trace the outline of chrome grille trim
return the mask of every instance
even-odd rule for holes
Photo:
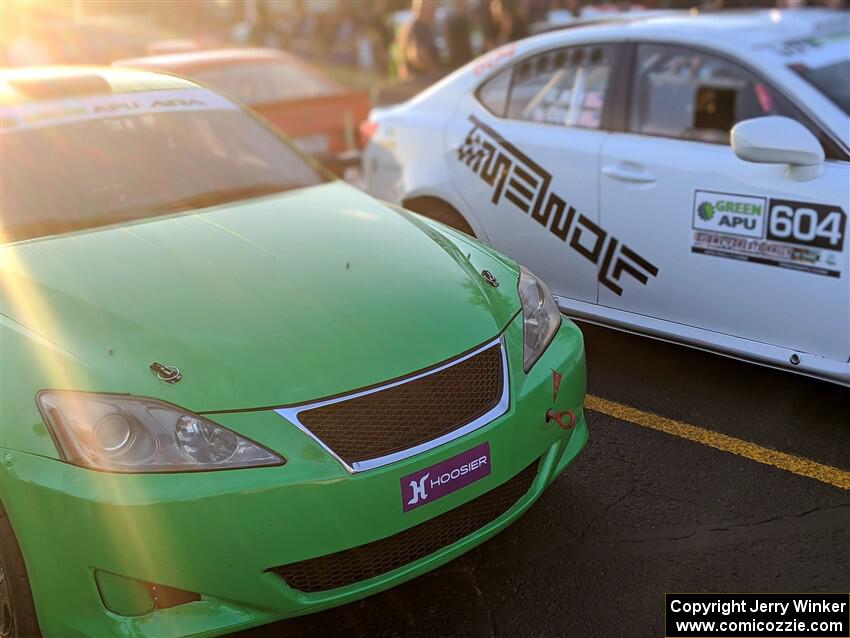
[[[470,433],[480,428],[506,413],[509,407],[510,395],[507,360],[504,339],[500,336],[463,355],[440,366],[400,380],[357,392],[334,398],[296,406],[279,408],[274,411],[318,443],[321,447],[338,461],[349,473],[353,474],[382,467],[413,456],[437,447]],[[479,354],[497,344],[499,345],[502,367],[502,394],[497,404],[487,412],[474,420],[452,431],[410,448],[371,459],[350,464],[341,459],[333,450],[303,424],[299,418],[299,413],[317,408],[380,392],[387,389],[412,382],[450,368]]]

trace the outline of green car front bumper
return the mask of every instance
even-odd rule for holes
[[[213,636],[327,608],[367,596],[424,573],[460,555],[506,527],[528,509],[546,487],[584,447],[588,435],[582,407],[585,393],[585,362],[581,332],[566,319],[549,348],[526,376],[522,369],[522,320],[517,316],[504,333],[508,364],[510,399],[507,413],[473,432],[415,456],[353,475],[315,441],[272,410],[215,414],[215,420],[286,456],[285,466],[195,473],[131,475],[95,472],[47,458],[6,449],[2,450],[0,494],[24,554],[44,636]],[[273,569],[387,539],[474,501],[529,469],[531,486],[501,514],[468,535],[423,557],[366,580],[310,594],[291,588]],[[400,478],[485,443],[490,446],[490,475],[415,510],[401,511]],[[140,581],[197,593],[201,599],[154,611],[146,589],[139,589]],[[551,409],[573,411],[577,416],[575,427],[565,431],[544,416]],[[564,375],[555,401],[553,389],[553,369]]]

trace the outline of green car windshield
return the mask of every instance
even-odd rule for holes
[[[112,100],[99,111],[80,99],[82,106],[69,108],[66,101],[53,108],[65,108],[55,124],[24,115],[10,128],[5,120],[1,136],[3,169],[0,178],[3,196],[0,235],[4,243],[157,216],[315,185],[326,179],[296,151],[252,117],[230,104],[223,108],[173,106],[192,102],[158,100],[171,108],[160,111],[126,93],[124,105],[133,106],[137,112]],[[35,116],[56,113],[43,110]]]

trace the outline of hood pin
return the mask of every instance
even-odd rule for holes
[[[488,270],[482,270],[481,274],[483,278],[490,286],[495,287],[499,287],[499,282],[497,278]]]
[[[178,368],[171,366],[167,366],[157,362],[153,362],[150,366],[150,370],[162,381],[169,384],[174,384],[178,382],[182,379],[182,375]]]

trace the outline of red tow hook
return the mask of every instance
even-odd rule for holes
[[[569,410],[557,411],[551,409],[546,412],[546,421],[547,423],[553,420],[564,430],[570,430],[575,426],[576,420],[575,414]]]

